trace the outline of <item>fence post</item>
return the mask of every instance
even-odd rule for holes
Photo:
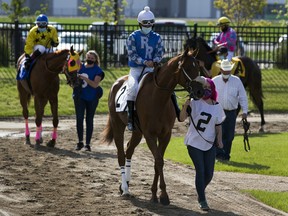
[[[104,69],[107,69],[107,43],[108,35],[107,37],[108,33],[108,24],[106,21],[104,24],[104,59],[103,57],[104,63]]]
[[[194,33],[193,38],[196,38],[197,36],[198,24],[196,22],[194,25]]]
[[[17,65],[17,61],[21,54],[20,53],[20,36],[19,23],[18,19],[15,19],[14,26],[15,24],[14,40],[14,45],[15,43],[14,50],[14,54],[15,60],[14,58],[15,68]]]

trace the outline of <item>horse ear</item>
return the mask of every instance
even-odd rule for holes
[[[75,53],[74,54],[73,44],[70,48],[70,52],[73,56]]]
[[[79,54],[80,57],[83,53],[84,51],[84,50],[83,48],[78,54]]]

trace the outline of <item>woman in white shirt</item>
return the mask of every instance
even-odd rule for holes
[[[195,184],[198,196],[199,207],[204,211],[208,211],[210,209],[207,203],[205,193],[205,189],[212,179],[214,170],[216,151],[216,144],[219,148],[223,148],[222,137],[222,132],[221,123],[225,120],[225,115],[222,107],[216,100],[217,98],[217,94],[215,86],[212,80],[207,78],[206,83],[204,88],[205,92],[204,96],[200,100],[188,99],[184,105],[180,113],[180,120],[183,121],[188,117],[190,118],[190,125],[184,141],[187,146],[188,152],[196,171]]]

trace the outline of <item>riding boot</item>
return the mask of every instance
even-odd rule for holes
[[[175,92],[173,92],[171,96],[172,101],[175,109],[176,115],[177,118],[180,123],[179,116],[180,118],[180,113],[181,111],[178,105]]]
[[[127,101],[128,113],[128,124],[127,126],[129,131],[131,131],[135,130],[134,121],[134,101]]]
[[[37,58],[37,57],[41,55],[41,53],[38,49],[34,51],[31,56],[31,62]]]

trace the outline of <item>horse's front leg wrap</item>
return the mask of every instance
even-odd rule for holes
[[[57,132],[57,128],[54,128],[52,134],[52,139],[55,140],[56,140],[58,136]]]
[[[121,188],[123,192],[122,191],[122,195],[126,195],[130,194],[129,192],[129,188],[127,182],[126,182],[125,167],[123,166],[120,167],[121,173],[122,182],[121,184]]]
[[[126,181],[129,182],[131,179],[131,159],[126,159],[125,170]]]
[[[29,127],[28,119],[25,119],[25,136],[27,136],[25,137],[30,136],[30,132]]]
[[[35,139],[36,141],[41,139],[42,137],[42,133],[41,135],[42,131],[42,126],[38,127],[36,127],[36,134]]]

